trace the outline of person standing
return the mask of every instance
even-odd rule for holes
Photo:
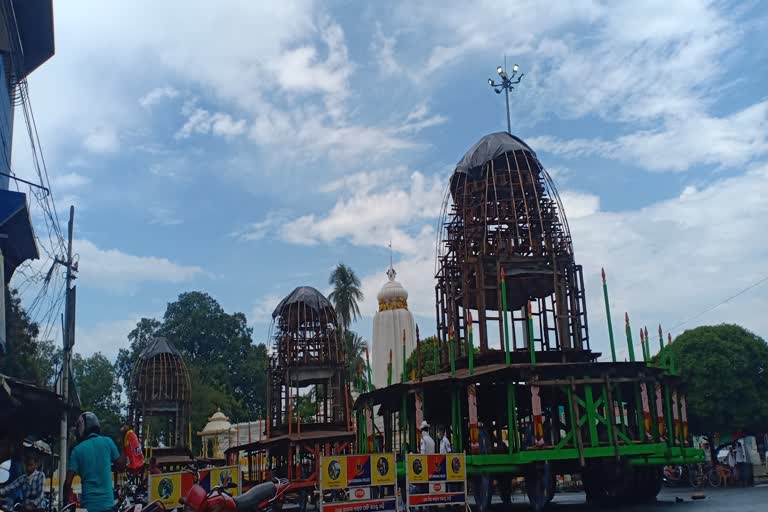
[[[746,453],[742,439],[739,439],[733,443],[735,452],[734,456],[737,473],[737,480],[740,486],[745,487],[747,482],[746,465]]]
[[[422,433],[421,438],[420,449],[420,453],[424,455],[435,454],[435,444],[434,440],[430,437],[429,430],[430,426],[426,421],[422,421],[420,429]]]
[[[76,433],[79,443],[73,449],[70,455],[64,488],[65,503],[69,500],[72,489],[72,484],[75,474],[80,475],[82,484],[81,505],[90,512],[112,512],[115,505],[115,500],[112,482],[112,463],[119,471],[124,466],[123,461],[114,442],[111,438],[100,435],[100,424],[96,415],[91,412],[83,412],[76,422]]]
[[[447,454],[452,452],[452,449],[450,441],[448,438],[445,427],[441,427],[438,431],[439,445],[439,454]]]
[[[25,473],[17,478],[11,483],[5,486],[0,489],[0,496],[15,495],[20,496],[18,499],[25,511],[31,511],[39,509],[44,496],[44,491],[45,475],[37,468],[37,460],[34,455],[29,454],[25,456]]]

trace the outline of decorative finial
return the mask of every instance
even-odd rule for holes
[[[388,277],[389,281],[394,281],[396,277],[396,271],[394,270],[393,263],[393,257],[392,244],[391,239],[388,245],[390,253],[390,264],[389,268],[386,273]]]

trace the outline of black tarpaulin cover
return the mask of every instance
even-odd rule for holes
[[[280,302],[274,311],[272,317],[276,318],[281,315],[283,309],[291,305],[301,303],[319,313],[320,312],[327,309],[333,309],[332,305],[326,297],[315,288],[308,286],[303,286],[296,288]]]
[[[519,138],[506,132],[497,132],[486,135],[470,148],[456,166],[454,174],[468,174],[472,178],[476,179],[486,163],[505,153],[520,150],[528,151],[535,156],[535,152],[523,141]]]
[[[156,337],[150,345],[139,355],[139,359],[149,359],[159,354],[165,353],[180,356],[178,350],[169,343],[165,337]]]

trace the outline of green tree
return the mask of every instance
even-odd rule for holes
[[[352,387],[358,391],[361,391],[360,386],[359,370],[362,364],[365,372],[365,351],[367,347],[366,340],[353,331],[344,331],[345,349],[347,361],[347,377]],[[363,376],[367,379],[367,374]]]
[[[240,405],[234,397],[223,386],[212,383],[206,379],[198,368],[190,367],[191,395],[191,424],[193,449],[195,453],[199,453],[200,447],[200,438],[195,434],[202,430],[207,423],[207,418],[219,408],[228,415],[234,423],[238,419],[232,411],[240,410]]]
[[[421,352],[421,361],[422,375],[427,376],[435,373],[435,347],[437,343],[437,338],[433,336],[420,341],[418,348],[413,350],[406,360],[405,369],[407,378],[410,379],[412,372],[418,375],[418,353]],[[393,382],[397,379],[393,374]],[[439,373],[439,360],[437,363]]]
[[[32,321],[22,305],[18,292],[14,289],[6,288],[5,293],[6,336],[7,342],[4,353],[0,353],[0,372],[5,374],[43,386],[52,384],[55,379],[55,365],[57,352],[52,341],[48,340],[39,340],[40,332],[38,324]]]
[[[78,392],[83,410],[89,410],[93,412],[99,417],[103,434],[118,440],[121,423],[121,388],[114,367],[105,356],[98,352],[85,358],[78,354],[74,354],[72,358],[72,370],[75,388]]]
[[[715,326],[705,326],[685,331],[670,344],[668,349],[674,357],[675,367],[681,374],[688,386],[687,401],[689,423],[692,431],[704,433],[725,432],[740,430],[756,432],[768,430],[768,346],[762,338],[737,325],[723,324]],[[658,354],[655,359],[658,363]]]
[[[243,313],[227,314],[215,299],[203,292],[182,293],[176,301],[168,305],[159,331],[180,350],[187,364],[201,370],[201,380],[221,387],[234,397],[239,406],[228,414],[254,417],[263,411],[265,403],[266,376],[268,364],[266,345],[253,345],[252,332]]]
[[[190,372],[192,391],[192,428],[195,433],[203,428],[209,415],[219,406],[230,418],[244,420],[264,416],[268,366],[267,348],[264,344],[254,345],[252,338],[252,329],[248,327],[245,315],[241,313],[228,314],[214,298],[204,292],[189,292],[180,294],[177,300],[168,304],[162,321],[143,318],[129,335],[130,347],[120,352],[116,365],[118,373],[126,383],[140,353],[155,336],[165,336],[181,353]]]
[[[358,302],[363,300],[364,298],[361,288],[361,282],[353,270],[341,262],[332,272],[329,278],[329,284],[333,286],[333,290],[328,297],[333,304],[341,323],[341,326],[346,332],[353,321],[357,320],[360,315]]]

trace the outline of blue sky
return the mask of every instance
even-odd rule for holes
[[[206,290],[228,310],[246,313],[257,341],[267,340],[270,313],[280,298],[300,284],[326,289],[329,270],[343,260],[362,277],[366,296],[357,330],[369,338],[376,293],[384,281],[392,239],[399,279],[410,292],[410,305],[425,336],[434,332],[433,274],[437,219],[449,173],[466,150],[484,134],[505,129],[503,100],[485,82],[506,54],[526,75],[512,98],[512,132],[529,142],[552,174],[564,200],[578,262],[584,265],[593,349],[608,351],[599,277],[601,265],[608,271],[616,327],[627,309],[635,326],[677,325],[767,275],[765,223],[768,206],[768,100],[765,87],[767,9],[758,2],[557,2],[547,6],[540,2],[376,2],[288,0],[277,2],[224,1],[193,6],[188,2],[56,2],[56,56],[29,77],[30,93],[60,215],[70,203],[77,207],[76,250],[80,259],[77,350],[115,355],[140,316],[161,316],[167,303],[186,290]],[[764,337],[768,334],[767,289],[760,286],[682,327],[726,321],[740,323]],[[29,151],[18,117],[13,166],[20,175],[32,175]]]

